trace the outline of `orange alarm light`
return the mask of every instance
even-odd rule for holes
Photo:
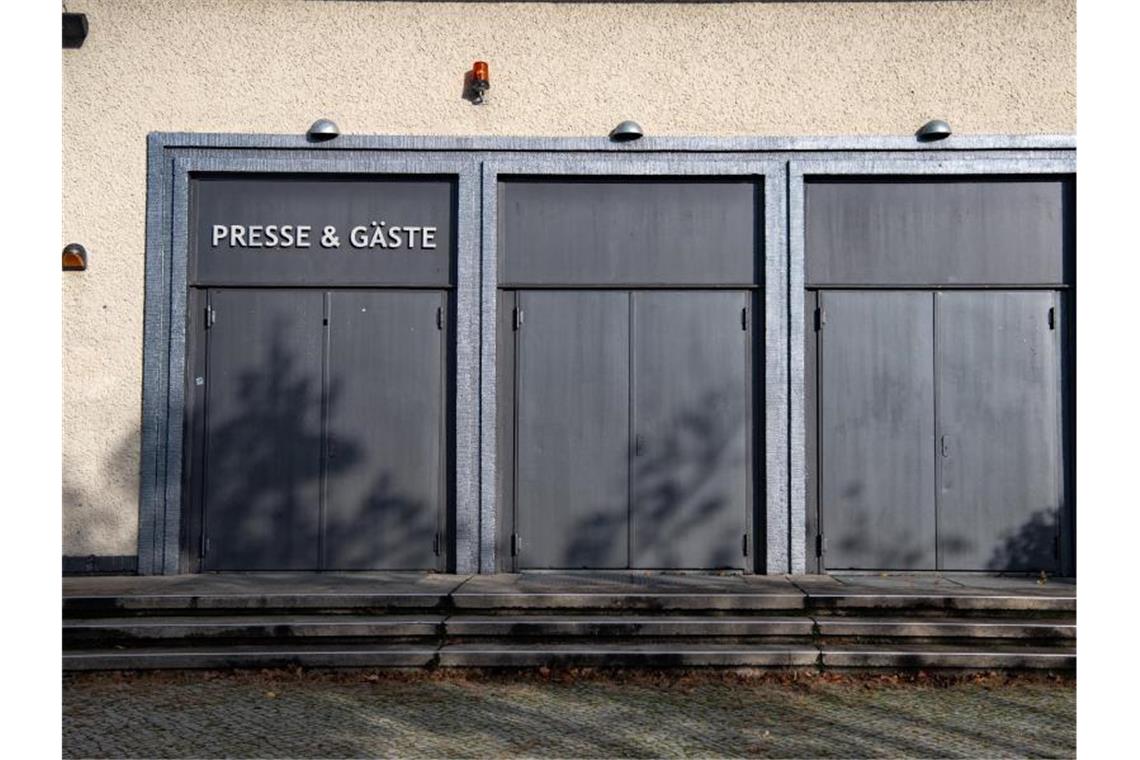
[[[472,69],[472,78],[476,81],[486,83],[486,85],[489,89],[489,67],[487,63],[483,61],[474,61]]]

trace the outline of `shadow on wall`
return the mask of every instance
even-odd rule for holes
[[[373,459],[362,444],[334,431],[325,456],[322,428],[322,382],[320,362],[296,356],[289,350],[285,325],[277,323],[272,330],[266,357],[231,380],[212,374],[207,413],[210,419],[206,448],[206,530],[211,542],[208,567],[231,569],[316,569],[321,566],[319,542],[323,540],[325,569],[357,569],[431,566],[430,546],[436,529],[433,506],[400,491],[384,462]],[[341,403],[343,384],[332,382],[326,395],[329,408]],[[321,518],[322,460],[326,485],[326,503],[323,526]]]
[[[627,524],[634,540],[630,566],[644,566],[638,555],[648,556],[654,568],[739,568],[742,562],[741,541],[746,509],[743,474],[738,480],[733,473],[744,473],[746,424],[731,390],[707,393],[699,403],[676,414],[659,440],[646,440],[640,450],[628,452],[632,469],[631,503],[627,514],[624,503],[615,509],[607,507],[580,521],[571,536],[564,560],[566,568],[599,567],[616,552],[622,553],[616,542],[625,540]],[[701,562],[693,564],[694,552],[703,556]],[[739,483],[739,494],[729,485]]]
[[[1043,509],[1034,513],[1028,521],[996,547],[985,568],[989,570],[1014,570],[1055,572],[1058,562],[1055,556],[1057,528],[1055,509]]]
[[[1058,564],[1055,554],[1056,529],[1055,510],[1047,508],[1034,512],[1028,521],[1003,539],[994,539],[992,552],[982,565],[967,567],[954,567],[954,556],[974,557],[974,540],[958,535],[939,535],[938,549],[946,570],[983,570],[993,572],[1055,572]],[[914,547],[918,544],[903,537],[898,546],[875,545],[876,566],[862,569],[933,569],[934,555],[929,551]],[[857,515],[851,525],[861,532],[842,535],[836,544],[848,555],[867,551],[870,543],[863,530],[874,527]]]
[[[70,556],[136,555],[137,515],[140,434],[137,429],[125,436],[103,456],[99,458],[98,481],[90,485],[79,480],[65,466],[62,479],[61,502],[63,513],[63,555]],[[91,487],[98,488],[100,482],[108,484],[106,490],[92,491]],[[116,547],[112,549],[101,548],[109,545]]]

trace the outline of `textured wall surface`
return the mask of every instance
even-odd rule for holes
[[[134,554],[136,537],[144,250],[145,136],[150,131],[301,132],[319,115],[334,119],[345,134],[602,135],[623,118],[636,118],[650,134],[705,135],[908,134],[929,117],[946,116],[958,133],[1069,133],[1075,131],[1075,0],[1009,0],[933,2],[537,4],[360,2],[328,0],[70,0],[68,11],[88,13],[91,33],[81,50],[63,50],[63,242],[82,241],[92,263],[87,273],[64,275],[64,554]],[[461,98],[463,75],[475,58],[491,62],[492,86],[487,105],[475,108]]]

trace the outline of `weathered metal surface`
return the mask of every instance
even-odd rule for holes
[[[1054,571],[1057,566],[1057,522],[1062,501],[1061,408],[1059,337],[1063,332],[1057,322],[1050,328],[1050,310],[1057,307],[1057,297],[1052,292],[943,292],[936,294],[938,434],[939,566],[950,570]]]
[[[810,253],[806,262],[806,285],[1065,284],[1066,213],[1072,211],[1068,181],[1051,177],[994,178],[961,176],[950,178],[911,177],[883,178],[830,178],[807,181],[805,188],[805,242]]]
[[[522,320],[517,333],[517,389],[515,519],[520,542],[518,568],[611,568],[628,566],[629,444],[629,323],[630,295],[623,292],[544,291],[519,293]]]
[[[630,520],[630,566],[637,568],[745,568],[743,541],[747,533],[749,461],[749,353],[748,294],[738,292],[646,291],[633,293],[631,390],[633,431]]]
[[[732,180],[620,177],[505,179],[499,184],[499,255],[501,263],[500,284],[506,286],[548,285],[565,286],[600,285],[751,285],[762,279],[757,234],[763,229],[756,224],[761,192],[755,181],[742,178]]]
[[[823,560],[826,568],[895,569],[935,569],[935,560],[933,322],[933,296],[928,293],[894,292],[826,292],[821,297],[819,444],[821,527],[825,541]]]
[[[208,333],[206,460],[204,487],[206,549],[203,568],[210,570],[255,570],[318,569],[322,431],[323,294],[311,291],[217,290],[210,293],[210,307],[217,316]]]
[[[445,332],[438,322],[445,306],[444,294],[437,291],[338,291],[330,294],[325,463],[326,493],[323,520],[323,569],[440,569],[444,549],[445,455]],[[433,550],[438,535],[440,556]]]

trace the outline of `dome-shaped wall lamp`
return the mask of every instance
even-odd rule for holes
[[[952,132],[950,125],[945,120],[939,119],[927,121],[916,133],[917,140],[921,142],[931,142],[941,140],[951,136]]]
[[[307,139],[311,142],[322,142],[331,140],[339,136],[340,132],[338,126],[332,121],[325,118],[321,118],[314,122],[309,128],[307,134]]]
[[[63,248],[62,255],[62,271],[84,271],[87,267],[87,253],[85,249],[81,244],[75,243],[71,243]]]
[[[644,136],[642,128],[637,122],[630,120],[625,120],[618,124],[609,134],[610,139],[615,142],[627,142],[639,139]]]

